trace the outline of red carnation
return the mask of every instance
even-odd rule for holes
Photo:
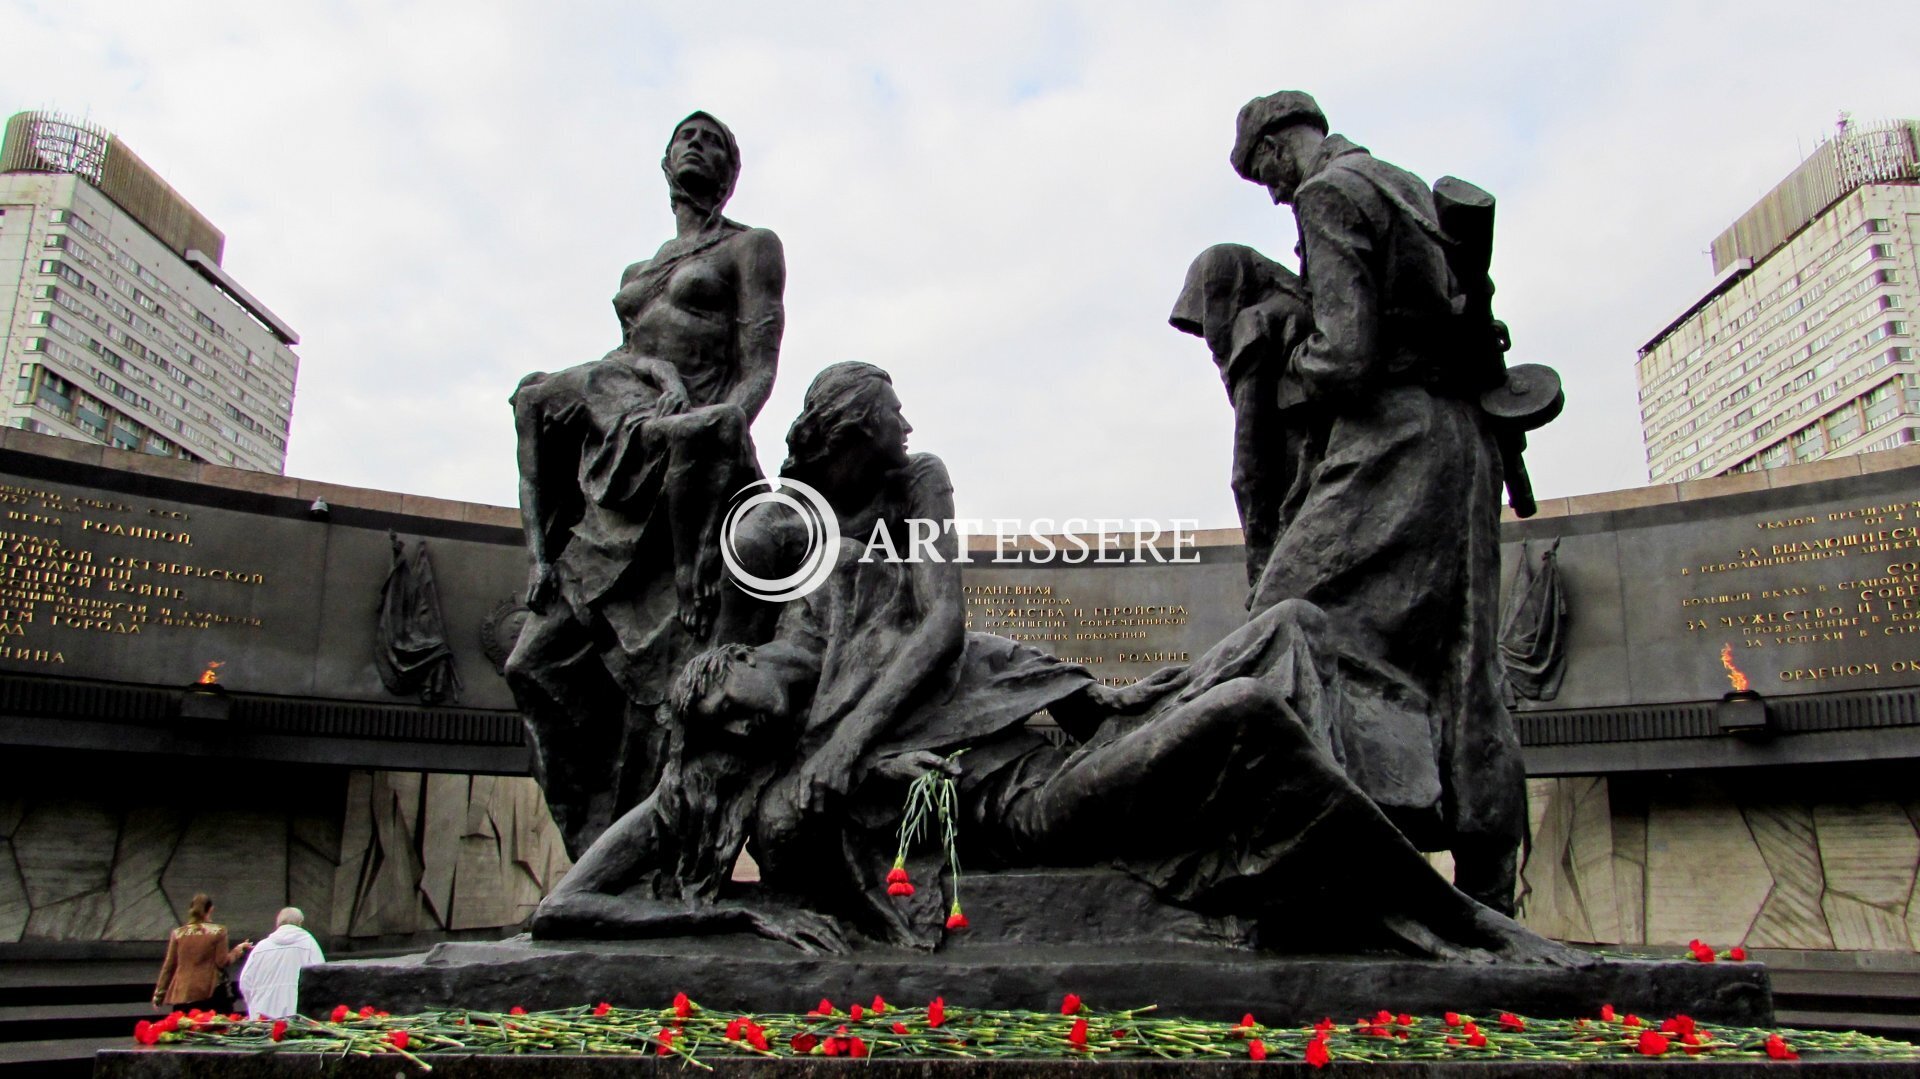
[[[519,1016],[525,1016],[527,1013],[524,1007],[516,1005],[509,1009],[508,1015]]]
[[[746,1030],[746,1037],[749,1045],[763,1053],[769,1051],[769,1044],[763,1029],[756,1024],[749,1024]]]
[[[874,1015],[882,1015],[886,1013],[888,1006],[881,996],[876,995],[871,1002],[870,1009]]]
[[[278,1042],[283,1040],[288,1028],[287,1020],[281,1019],[274,1022],[270,1030],[270,1040]]]
[[[1251,1039],[1247,1045],[1249,1057],[1255,1061],[1264,1061],[1267,1056],[1267,1050],[1263,1042],[1258,1039]]]
[[[1616,1021],[1617,1013],[1612,1004],[1602,1004],[1600,1011],[1600,1017],[1603,1021],[1612,1022]]]
[[[1401,1013],[1396,1016],[1396,1022],[1402,1026],[1410,1026],[1414,1023],[1409,1013]]]
[[[895,1021],[891,1028],[893,1033],[904,1036],[909,1034],[909,1030],[904,1023]]]
[[[889,883],[904,883],[910,880],[909,874],[902,863],[897,861],[887,874],[885,879]]]
[[[689,1018],[693,1010],[690,1000],[685,993],[681,992],[676,994],[672,1002],[673,1010],[677,1018],[682,1019]]]
[[[351,1015],[349,1008],[343,1004],[335,1007],[330,1014],[330,1021],[338,1023],[345,1021]]]
[[[1333,1021],[1328,1017],[1323,1017],[1322,1020],[1315,1024],[1313,1028],[1317,1036],[1324,1038],[1331,1033],[1334,1027]]]
[[[1063,996],[1059,1014],[1071,1016],[1079,1012],[1082,1006],[1082,998],[1073,993],[1068,993]]]
[[[657,1035],[658,1046],[655,1054],[661,1056],[669,1055],[673,1050],[675,1033],[673,1029],[662,1028]]]
[[[1746,951],[1743,947],[1735,946],[1730,949],[1727,956],[1730,961],[1741,962],[1746,962],[1748,957]]]
[[[847,1042],[848,1056],[855,1058],[864,1058],[870,1054],[867,1045],[861,1038],[853,1037]]]
[[[927,1010],[929,1028],[939,1028],[945,1021],[944,1001],[943,997],[936,997],[930,1004]]]
[[[357,1013],[359,1018],[372,1018],[375,1014],[375,1009],[370,1006],[363,1006]],[[518,1014],[524,1014],[523,1011]]]
[[[1445,1043],[1449,1046],[1459,1047],[1462,1044],[1458,1038],[1450,1035],[1445,1038]]]
[[[887,894],[891,897],[907,897],[916,893],[913,884],[903,881],[888,883]]]
[[[835,1010],[829,999],[823,997],[813,1010],[808,1013],[810,1015],[827,1016],[831,1016]]]
[[[1796,1060],[1800,1057],[1778,1033],[1769,1036],[1765,1045],[1765,1050],[1770,1058],[1776,1060]]]
[[[865,1009],[858,1003],[853,1003],[849,1009],[849,1017],[854,1021],[859,1021],[864,1017]]]
[[[1305,1061],[1315,1068],[1324,1067],[1331,1059],[1326,1043],[1322,1038],[1316,1037],[1308,1043],[1305,1052]]]
[[[1077,1048],[1082,1049],[1086,1047],[1088,1039],[1088,1024],[1086,1018],[1075,1019],[1068,1035],[1067,1041]]]
[[[410,1039],[408,1031],[402,1029],[389,1032],[386,1040],[397,1049],[403,1051],[407,1049]]]
[[[592,1010],[592,1014],[597,1017],[603,1017],[609,1014],[611,1010],[611,1004],[603,1001],[596,1005]]]
[[[1499,1021],[1502,1028],[1516,1032],[1524,1032],[1526,1028],[1524,1021],[1516,1015],[1510,1012],[1500,1014]]]
[[[154,1032],[154,1024],[148,1020],[141,1020],[136,1023],[134,1030],[134,1037],[137,1043],[144,1045],[154,1044],[158,1037]]]
[[[1661,1024],[1660,1032],[1667,1034],[1686,1034],[1694,1032],[1696,1028],[1696,1023],[1691,1017],[1681,1014],[1672,1017]]]
[[[819,1043],[819,1039],[813,1034],[804,1032],[794,1036],[790,1041],[791,1048],[798,1053],[810,1053]]]
[[[1662,1055],[1668,1051],[1670,1043],[1666,1037],[1653,1030],[1645,1030],[1640,1035],[1637,1046],[1638,1052],[1643,1055],[1650,1056]]]
[[[1474,1022],[1467,1022],[1464,1027],[1463,1032],[1467,1037],[1467,1044],[1471,1047],[1482,1047],[1488,1044],[1484,1034]]]
[[[1444,1023],[1451,1027],[1459,1027],[1463,1023],[1459,1013],[1449,1011],[1443,1014]]]
[[[970,923],[957,901],[951,909],[950,914],[944,925],[948,931],[969,929]]]
[[[738,1041],[742,1039],[748,1021],[742,1016],[729,1022],[724,1032],[724,1037],[730,1041]]]

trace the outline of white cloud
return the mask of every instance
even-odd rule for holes
[[[594,359],[617,339],[608,299],[625,264],[648,255],[672,230],[657,162],[670,126],[694,107],[714,111],[740,134],[746,171],[729,215],[780,232],[789,257],[788,330],[779,385],[755,432],[770,466],[809,377],[828,362],[859,357],[893,369],[922,447],[948,459],[963,512],[978,516],[1175,516],[1228,524],[1227,408],[1203,346],[1164,323],[1188,260],[1207,244],[1234,239],[1284,257],[1294,242],[1289,216],[1226,166],[1234,113],[1248,97],[1289,86],[1315,91],[1340,130],[1431,180],[1450,171],[1499,195],[1498,302],[1523,358],[1555,363],[1570,388],[1566,416],[1533,439],[1536,488],[1548,496],[1644,482],[1632,369],[1635,348],[1711,281],[1703,247],[1795,163],[1844,106],[1865,119],[1920,114],[1920,89],[1861,49],[1876,15],[1814,20],[1787,4],[1548,6],[1515,14],[1508,4],[973,4],[928,14],[871,4],[678,5],[43,3],[0,2],[0,37],[41,59],[0,69],[0,105],[82,111],[119,134],[228,234],[227,268],[304,334],[289,472],[318,479],[506,504],[516,497],[507,395],[521,374]]]

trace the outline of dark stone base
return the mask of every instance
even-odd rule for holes
[[[1157,1003],[1164,1014],[1231,1021],[1250,1011],[1268,1025],[1306,1025],[1328,1015],[1343,1023],[1381,1009],[1427,1015],[1456,1011],[1485,1016],[1511,1011],[1538,1017],[1594,1016],[1604,1002],[1652,1018],[1682,1013],[1710,1023],[1765,1027],[1774,1018],[1768,974],[1761,964],[1607,959],[1581,970],[1525,965],[1468,965],[1390,958],[1276,956],[1200,945],[979,945],[929,955],[876,947],[837,957],[808,956],[774,942],[733,937],[625,942],[544,942],[520,938],[492,944],[446,943],[422,954],[326,964],[303,971],[300,998],[309,1014],[323,1015],[337,1003],[368,1004],[397,1013],[448,1007],[503,1011],[518,1005],[533,1011],[608,1001],[627,1008],[663,1007],[682,990],[707,1008],[732,1012],[804,1012],[824,996],[842,1005],[880,995],[901,1006],[920,1006],[939,994],[958,1007],[1052,1009],[1066,991],[1105,1011]]]
[[[1630,1076],[1647,1079],[1711,1074],[1715,1079],[1744,1079],[1782,1074],[1780,1065],[1765,1060],[1704,1062],[1685,1058],[1556,1064],[1533,1062],[1336,1062],[1322,1072],[1300,1062],[1096,1061],[964,1061],[950,1060],[708,1059],[711,1071],[693,1072],[682,1061],[637,1057],[552,1056],[433,1056],[431,1076],[441,1079],[603,1079],[705,1075],[721,1079],[815,1079],[839,1075],[887,1079],[994,1079],[1072,1077],[1076,1079],[1168,1079],[1197,1072],[1222,1079],[1287,1074],[1400,1079],[1520,1079],[1537,1076],[1572,1079],[1589,1076]],[[252,1054],[200,1051],[130,1049],[101,1052],[96,1058],[95,1079],[389,1079],[418,1073],[395,1057],[360,1058],[299,1054]],[[1789,1071],[1832,1079],[1885,1079],[1914,1073],[1912,1061],[1798,1061]]]

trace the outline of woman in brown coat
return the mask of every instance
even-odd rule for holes
[[[253,946],[250,939],[228,949],[226,928],[209,921],[214,905],[207,894],[195,894],[190,903],[187,923],[173,930],[169,937],[167,953],[157,981],[152,1001],[156,1007],[209,1008],[221,980],[221,971],[244,956]]]

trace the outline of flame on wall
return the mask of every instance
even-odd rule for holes
[[[1730,643],[1725,643],[1720,654],[1721,662],[1726,671],[1734,693],[1747,693],[1750,685],[1749,679],[1736,665],[1733,660],[1733,650]]]
[[[217,669],[224,665],[223,661],[211,661],[197,680],[197,684],[210,685],[218,683]]]

